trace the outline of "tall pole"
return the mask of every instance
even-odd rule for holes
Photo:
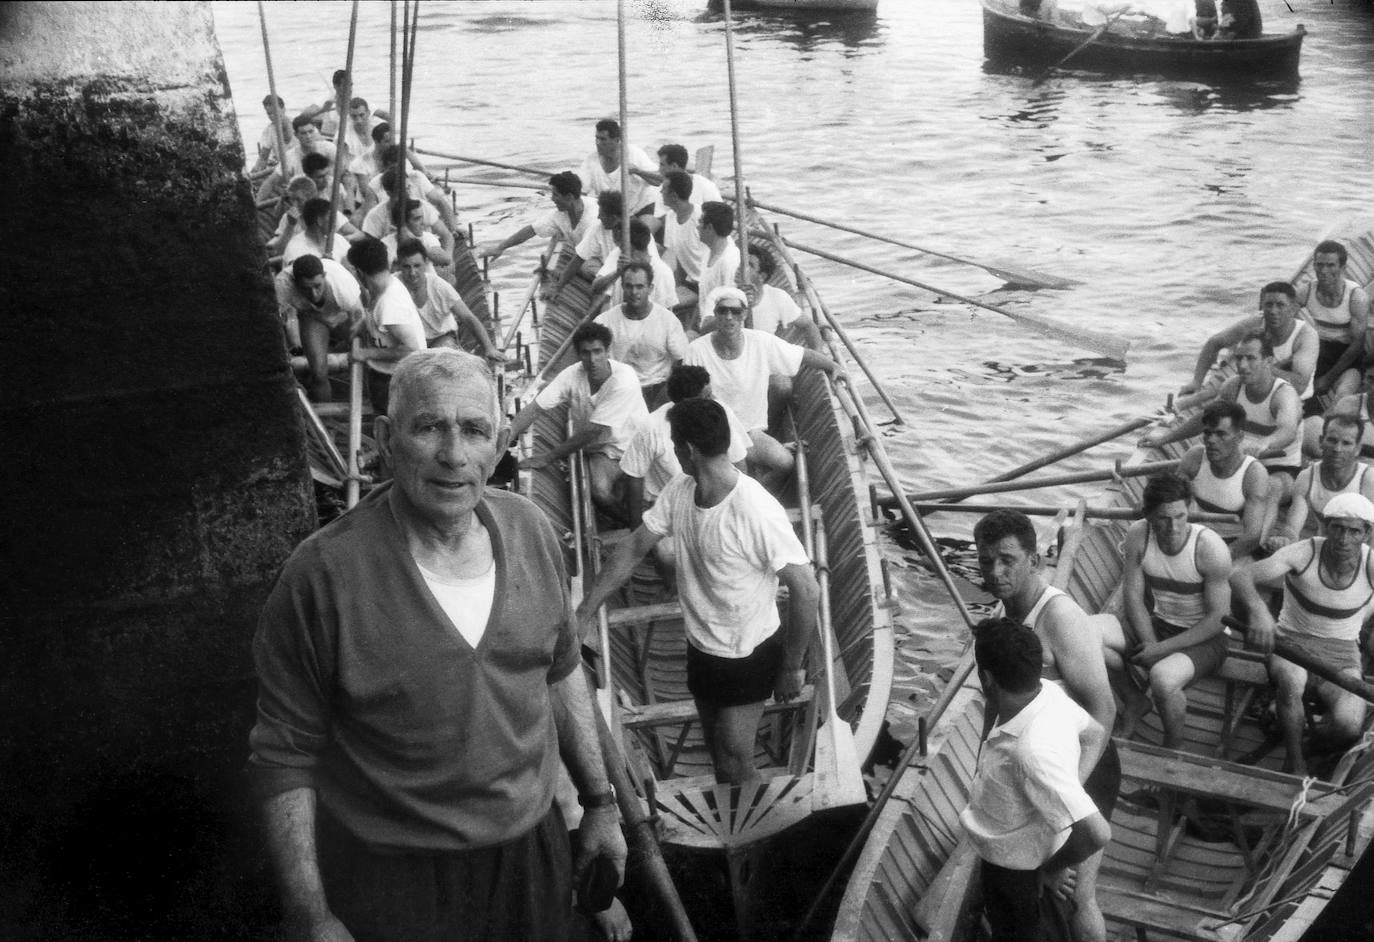
[[[337,92],[336,107],[339,123],[335,144],[335,156],[330,196],[330,210],[325,246],[325,256],[331,255],[335,234],[334,221],[337,213],[346,152],[346,133],[350,117],[349,106],[352,96],[352,74],[358,13],[360,0],[353,0],[347,49],[344,82]]]
[[[273,100],[273,131],[277,147],[278,171],[283,190],[289,181],[286,168],[286,156],[285,139],[282,127],[282,104],[276,88],[269,42],[264,0],[258,0],[258,9],[270,93]]]
[[[391,129],[394,144],[397,131],[397,21],[397,0],[390,0],[390,45],[389,102],[388,119]]]
[[[620,189],[622,197],[621,240],[621,266],[629,260],[631,250],[629,233],[632,210],[638,207],[631,207],[628,190],[629,184],[627,106],[627,64],[625,0],[618,0],[617,8],[618,18],[618,60],[620,144]]]
[[[725,26],[727,61],[735,186],[736,224],[740,256],[741,271],[745,271],[748,263],[748,240],[745,219],[745,182],[742,168],[735,70],[731,0],[724,0],[723,7]]]

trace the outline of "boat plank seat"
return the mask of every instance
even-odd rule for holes
[[[683,699],[652,703],[639,706],[627,707],[622,719],[623,726],[627,729],[642,729],[691,723],[699,719],[693,699]],[[765,703],[764,716],[798,709],[807,705],[815,697],[814,685],[806,684],[797,698],[784,702],[770,700]]]
[[[1220,759],[1114,738],[1120,756],[1123,777],[1203,797],[1218,798],[1267,810],[1288,813],[1302,792],[1303,780],[1298,776],[1238,764]],[[1315,782],[1310,789],[1311,797],[1319,797],[1331,791],[1330,785]],[[1299,816],[1312,817],[1319,816],[1310,800],[1299,811]]]
[[[1148,930],[1176,939],[1221,942],[1222,934],[1209,927],[1230,918],[1221,912],[1183,904],[1178,901],[1100,884],[1097,888],[1097,901],[1105,917],[1137,929],[1137,938],[1148,938],[1142,930]]]

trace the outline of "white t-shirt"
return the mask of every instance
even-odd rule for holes
[[[711,179],[699,174],[692,173],[688,175],[692,178],[692,190],[688,198],[689,203],[695,207],[700,207],[704,202],[713,201],[719,202],[723,201],[720,191]],[[660,188],[659,195],[655,200],[654,215],[662,216],[669,212],[668,208],[663,201]]]
[[[787,328],[801,315],[801,310],[790,295],[785,291],[771,285],[764,285],[758,296],[757,302],[752,306],[753,329],[770,334],[776,334],[779,328]]]
[[[374,346],[387,349],[403,346],[409,347],[412,352],[426,348],[424,327],[417,309],[408,291],[397,277],[392,276],[386,287],[367,312],[366,327]],[[367,365],[378,372],[391,375],[400,361],[368,361]]]
[[[278,222],[273,238],[278,240],[285,232],[288,221],[293,214],[284,212]],[[348,225],[349,221],[341,212],[336,211],[334,215],[335,229],[336,233],[340,232],[344,226]],[[295,235],[303,234],[304,226],[297,213],[294,217]],[[341,241],[347,242],[336,237],[336,245]],[[336,250],[335,254],[341,255],[344,253]]]
[[[374,115],[369,115],[366,134],[360,136],[354,127],[351,117],[345,132],[345,142],[347,147],[349,160],[347,167],[350,171],[367,176],[373,175],[375,171],[368,156],[375,146],[370,133],[383,121]]]
[[[387,250],[388,256],[388,264],[393,267],[397,264],[397,242],[396,233],[393,228],[387,235],[380,240]],[[437,235],[429,231],[424,231],[418,240],[426,250],[435,249],[442,251],[442,244]],[[427,253],[425,259],[425,271],[431,274],[434,270],[434,266]],[[407,239],[411,238],[408,233]]]
[[[704,367],[710,375],[713,398],[731,407],[748,431],[767,428],[767,394],[769,377],[774,374],[793,376],[800,370],[804,352],[802,347],[790,344],[773,335],[750,329],[743,329],[742,351],[738,357],[729,360],[721,358],[716,350],[710,333],[689,343],[683,362]]]
[[[438,603],[460,634],[472,648],[476,648],[483,637],[490,615],[495,594],[496,576],[495,560],[483,575],[468,579],[450,578],[434,573],[417,563],[418,568],[426,584]]]
[[[426,341],[430,341],[446,333],[457,331],[457,323],[452,311],[453,304],[461,298],[455,288],[431,270],[424,275],[427,289],[427,299],[424,305],[417,306],[418,312],[424,325]]]
[[[713,315],[710,303],[709,296],[714,289],[724,286],[734,286],[740,263],[740,255],[737,243],[731,239],[713,264],[710,260],[709,248],[703,244],[703,252],[701,258],[701,272],[698,280],[699,286],[698,306],[700,318],[704,319]]]
[[[779,628],[780,620],[776,602],[779,571],[788,565],[807,565],[809,561],[780,504],[759,482],[740,473],[730,494],[713,508],[696,507],[696,480],[685,474],[673,478],[664,488],[655,504],[643,517],[643,525],[654,535],[671,538],[676,552],[679,592],[687,635],[692,644],[709,655],[728,658],[744,658]]]
[[[586,261],[603,261],[612,252],[617,250],[613,235],[601,225],[599,220],[594,219],[576,246],[576,254]]]
[[[673,269],[681,267],[687,280],[695,282],[700,280],[702,264],[708,252],[700,236],[700,209],[694,207],[687,220],[679,224],[675,213],[665,210],[663,228],[664,261]]]
[[[677,295],[675,281],[672,270],[658,257],[656,249],[652,241],[647,251],[651,257],[650,264],[654,272],[650,298],[653,303],[670,308],[677,304]],[[620,259],[620,250],[617,246],[609,254],[595,277],[600,278],[614,273]],[[624,301],[619,277],[612,284],[608,293],[611,305],[619,305]]]
[[[609,354],[615,360],[630,365],[638,376],[640,385],[645,386],[665,382],[675,361],[681,360],[685,354],[688,342],[680,321],[670,310],[658,303],[651,303],[649,312],[644,318],[636,319],[625,316],[623,305],[618,305],[597,316],[595,321],[608,327],[613,335]]]
[[[411,168],[407,173],[407,189],[409,197],[428,202],[426,197],[435,192],[443,193],[431,182],[429,178],[418,170]],[[389,196],[382,183],[384,174],[379,172],[368,180],[368,187],[377,199],[384,202],[388,200]]]
[[[683,472],[675,454],[666,413],[674,406],[670,401],[652,412],[631,441],[620,462],[620,471],[631,477],[643,479],[645,501],[652,504],[671,479]],[[728,406],[722,404],[730,427],[730,444],[726,455],[733,464],[744,460],[752,443],[740,420]]]
[[[296,311],[298,315],[306,315],[322,321],[332,328],[362,317],[364,313],[360,286],[352,274],[338,262],[327,258],[321,258],[325,279],[325,293],[322,302],[317,306],[313,304],[296,288],[292,272],[285,268],[275,277],[274,286],[279,309],[289,308]]]
[[[391,205],[389,200],[385,200],[369,210],[363,221],[361,228],[363,232],[376,238],[381,239],[394,228],[391,221]],[[422,216],[422,224],[428,229],[440,221],[440,215],[437,209],[426,200],[420,200]]]
[[[322,258],[345,255],[347,251],[348,242],[336,233],[330,255],[326,256],[324,245],[311,238],[308,233],[299,229],[287,243],[282,254],[282,269],[289,269],[297,258],[309,254]]]
[[[593,396],[588,377],[581,363],[576,363],[562,370],[536,397],[536,404],[547,410],[566,403],[574,425],[597,424],[607,428],[600,441],[590,448],[618,460],[648,414],[635,371],[627,364],[611,360],[611,375]]]
[[[598,154],[594,152],[584,159],[579,172],[585,193],[594,197],[605,191],[621,191],[620,166],[608,173],[603,168]],[[628,190],[625,201],[625,209],[632,213],[653,201],[653,194],[648,183],[643,178],[631,173],[628,177]],[[658,165],[656,160],[652,160],[641,148],[628,144],[627,151],[630,167],[651,172],[657,172]]]
[[[547,239],[556,235],[564,242],[576,247],[592,226],[597,225],[598,206],[595,199],[585,195],[581,197],[583,213],[575,227],[569,215],[554,208],[530,225],[536,235]]]

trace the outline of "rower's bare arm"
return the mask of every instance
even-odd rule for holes
[[[454,234],[442,219],[437,221],[431,228],[438,239],[445,254],[445,262],[442,264],[450,264],[453,256],[454,242]]]
[[[1082,862],[1104,847],[1110,841],[1111,833],[1110,825],[1099,812],[1095,812],[1071,825],[1069,838],[1041,869],[1048,873],[1054,873]]]
[[[520,410],[512,421],[510,429],[510,438],[511,442],[517,442],[526,429],[531,425],[537,415],[541,412],[543,408],[532,397]]]
[[[1151,448],[1158,448],[1170,443],[1188,439],[1199,433],[1202,426],[1200,412],[1195,412],[1181,423],[1170,427],[1158,428],[1147,433],[1139,440],[1140,447]]]
[[[1244,499],[1241,515],[1241,534],[1231,543],[1230,552],[1233,561],[1252,555],[1262,542],[1264,518],[1270,478],[1268,471],[1257,460],[1248,467],[1241,486]]]
[[[601,748],[593,702],[586,674],[580,666],[563,679],[549,686],[550,700],[558,738],[560,756],[580,796],[589,797],[609,793],[611,789]],[[574,873],[579,875],[596,856],[611,859],[622,881],[627,849],[619,825],[617,807],[613,804],[585,811],[579,827]]]
[[[1275,628],[1273,617],[1258,587],[1281,588],[1288,573],[1298,571],[1310,558],[1310,543],[1304,541],[1283,548],[1263,560],[1253,560],[1234,566],[1230,581],[1233,597],[1241,603],[1246,612],[1247,629],[1246,646],[1267,654],[1273,647]]]
[[[505,358],[493,341],[486,328],[460,297],[455,297],[450,306],[450,312],[459,326],[475,337],[482,350],[482,356],[492,360],[501,360]]]
[[[1346,369],[1358,368],[1364,356],[1370,304],[1362,289],[1358,289],[1352,293],[1348,306],[1350,317],[1350,343],[1336,364],[1328,374],[1333,384]]]
[[[1274,371],[1277,376],[1287,380],[1297,393],[1304,391],[1313,378],[1319,354],[1319,339],[1314,329],[1299,330],[1294,345],[1290,368],[1282,369],[1275,367]]]
[[[844,373],[842,365],[828,356],[815,350],[803,348],[802,366],[809,366],[825,372],[837,378],[843,377]]]
[[[628,581],[636,564],[663,538],[641,524],[628,538],[619,542],[594,583],[587,591],[575,614],[581,627],[588,625],[598,609]]]
[[[778,571],[779,581],[789,589],[788,617],[783,642],[784,647],[783,668],[790,671],[801,671],[807,648],[817,636],[819,625],[818,613],[819,585],[810,567],[798,564],[788,564]],[[799,683],[796,690],[790,692],[794,695],[801,690]],[[825,665],[825,669],[830,669],[830,665]]]
[[[286,942],[326,940],[330,942],[351,942],[352,935],[333,915],[328,906],[319,869],[315,842],[316,794],[314,789],[301,787],[265,799],[263,806],[269,855],[272,861],[282,899],[283,929]]]
[[[1273,415],[1276,425],[1275,431],[1245,450],[1258,456],[1270,451],[1282,451],[1295,441],[1300,434],[1302,419],[1302,405],[1298,394],[1292,386],[1288,388],[1280,387],[1276,393],[1272,402]]]
[[[1078,605],[1066,597],[1057,597],[1049,603],[1041,620],[1044,638],[1053,653],[1055,662],[1068,693],[1106,730],[1114,727],[1116,711],[1114,697],[1110,688],[1099,634]],[[1094,765],[1098,757],[1093,756],[1091,760]]]
[[[1190,383],[1182,387],[1180,393],[1186,395],[1198,391],[1202,386],[1208,374],[1214,365],[1221,350],[1235,344],[1245,333],[1255,328],[1255,320],[1251,317],[1247,317],[1210,336],[1204,343],[1196,362],[1193,377]]]
[[[1143,520],[1132,523],[1126,535],[1122,589],[1122,600],[1128,625],[1137,644],[1148,645],[1157,641],[1145,596],[1145,582],[1142,564],[1149,536],[1147,523]],[[1122,652],[1124,658],[1130,652]]]
[[[1300,472],[1293,487],[1289,506],[1284,513],[1284,518],[1271,534],[1265,537],[1263,544],[1266,550],[1272,552],[1295,541],[1301,533],[1307,521],[1309,510],[1307,496],[1316,464],[1311,464]],[[1370,487],[1374,490],[1374,482],[1370,482]]]
[[[485,246],[480,253],[487,258],[496,259],[507,250],[524,243],[535,236],[535,231],[532,225],[525,225],[512,235],[493,246]]]

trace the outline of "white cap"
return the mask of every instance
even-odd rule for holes
[[[723,300],[733,300],[738,302],[742,308],[748,308],[748,302],[747,297],[743,291],[737,287],[726,285],[712,290],[707,299],[711,311]]]
[[[1322,517],[1326,519],[1354,519],[1369,524],[1374,524],[1374,505],[1362,495],[1355,493],[1341,493],[1328,502],[1322,512]]]

